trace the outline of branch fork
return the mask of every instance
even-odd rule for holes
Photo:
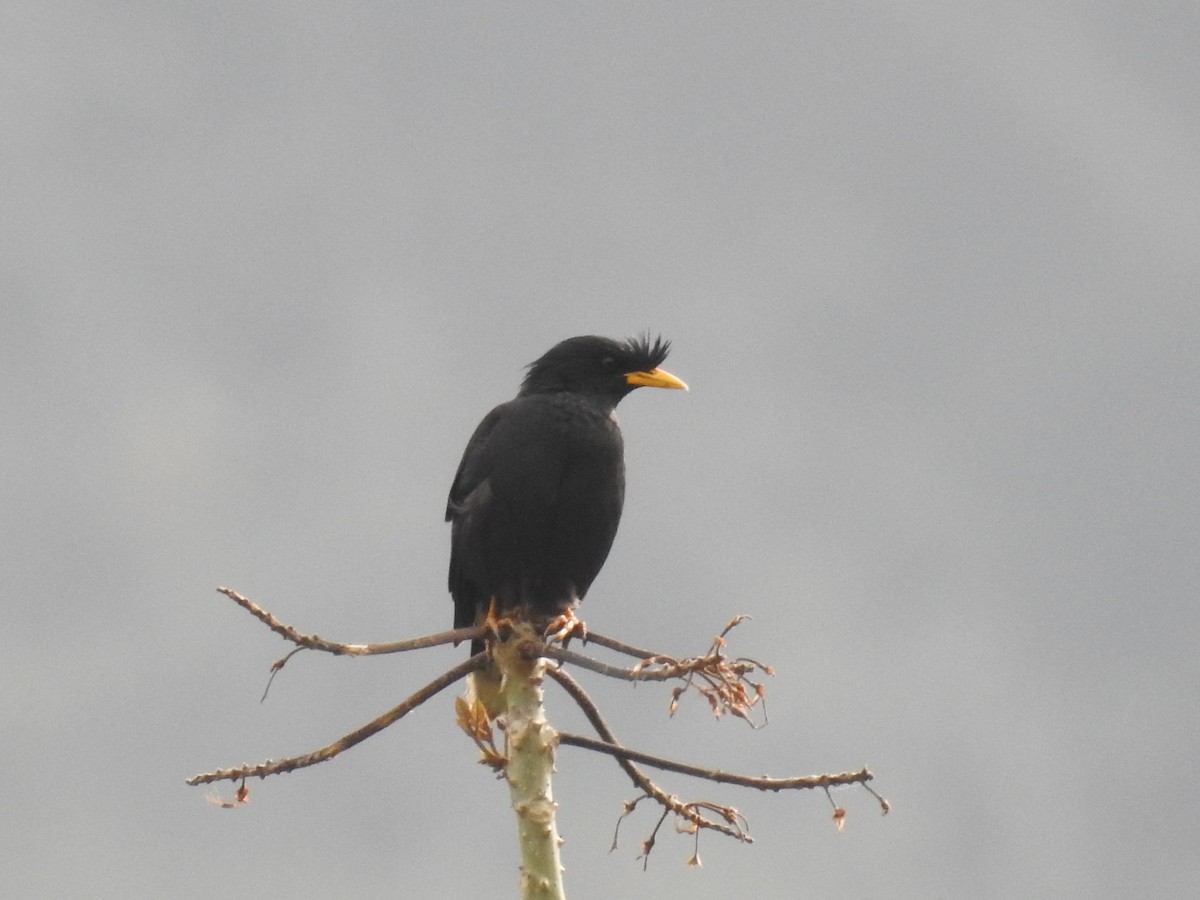
[[[499,669],[502,713],[498,716],[478,699],[456,698],[456,720],[480,750],[481,760],[507,779],[521,835],[523,896],[552,900],[563,896],[551,782],[556,746],[570,746],[612,756],[641,793],[624,805],[614,836],[614,850],[621,823],[646,799],[663,809],[650,835],[643,841],[641,858],[646,865],[660,829],[669,816],[675,816],[678,831],[696,836],[706,829],[751,844],[745,817],[734,807],[705,800],[683,801],[661,789],[639,768],[639,764],[705,780],[766,791],[822,789],[857,783],[874,797],[885,815],[891,805],[868,785],[875,776],[868,770],[779,778],[748,776],[695,766],[630,749],[619,742],[587,693],[563,668],[564,662],[609,677],[634,682],[680,680],[671,692],[669,712],[673,717],[683,694],[693,689],[706,699],[714,716],[734,715],[756,728],[766,724],[764,686],[757,676],[775,674],[772,668],[750,658],[726,656],[728,633],[748,617],[732,618],[702,656],[681,658],[648,651],[590,631],[587,642],[638,660],[626,669],[545,642],[529,623],[516,622],[503,640],[448,670],[387,712],[324,747],[296,757],[210,771],[190,777],[187,784],[207,784],[225,780],[242,782],[233,801],[219,803],[227,807],[241,806],[249,799],[245,779],[267,777],[325,762],[390,726],[433,696],[468,675]],[[296,648],[272,665],[272,679],[295,654],[304,648],[339,655],[364,656],[392,654],[490,636],[484,627],[458,629],[403,641],[360,644],[339,643],[295,629],[238,592],[224,587],[217,589]],[[541,696],[546,675],[556,682],[584,713],[598,738],[555,731],[546,720]],[[844,825],[845,811],[830,798],[838,830]],[[504,730],[504,750],[496,747],[493,722]],[[698,843],[688,865],[699,865]],[[751,718],[755,709],[763,709],[761,724]]]

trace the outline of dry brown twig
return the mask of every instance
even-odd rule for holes
[[[456,643],[482,636],[484,630],[475,627],[441,632],[409,640],[381,643],[353,644],[330,641],[315,634],[303,633],[281,621],[271,613],[231,588],[218,587],[217,591],[226,596],[282,637],[296,645],[298,649],[311,649],[338,655],[364,656],[389,654],[427,648],[449,643]],[[297,651],[293,652],[275,665],[280,668],[287,659]]]
[[[285,773],[327,761],[398,721],[414,709],[439,692],[485,664],[485,655],[480,653],[461,663],[427,684],[398,705],[375,719],[324,747],[299,756],[276,761],[268,760],[258,764],[218,770],[193,776],[186,781],[190,785],[204,784],[224,780],[237,780],[252,777],[265,778],[270,775]]]
[[[563,687],[580,708],[602,740],[560,731],[557,743],[603,753],[614,757],[642,794],[626,804],[614,833],[613,849],[615,849],[621,820],[630,815],[642,800],[653,799],[665,811],[642,846],[644,866],[656,841],[657,834],[667,815],[674,813],[680,821],[677,830],[696,834],[697,850],[689,861],[689,865],[699,865],[698,844],[700,830],[713,830],[747,843],[753,842],[747,831],[747,820],[736,808],[707,801],[684,802],[664,791],[635,766],[635,762],[701,779],[766,791],[774,791],[823,788],[828,796],[828,787],[855,784],[863,786],[879,800],[884,813],[890,808],[886,801],[866,785],[874,775],[865,768],[856,772],[775,778],[764,776],[749,776],[696,766],[630,749],[619,742],[601,715],[599,709],[579,684],[561,669],[549,669],[548,674]],[[723,822],[705,817],[700,810],[714,812]],[[846,813],[841,809],[841,816],[834,815],[839,829]]]
[[[286,640],[296,645],[294,649],[273,663],[270,669],[271,673],[260,701],[265,701],[276,676],[293,657],[303,650],[308,649],[339,655],[357,656],[382,655],[423,649],[448,643],[457,643],[483,636],[483,629],[476,627],[446,631],[403,641],[379,643],[355,644],[330,641],[315,634],[304,633],[285,623],[250,599],[230,588],[218,586],[217,591],[223,594]]]
[[[690,689],[697,691],[707,700],[715,717],[729,713],[743,719],[753,727],[761,727],[750,718],[751,711],[758,705],[763,709],[763,724],[766,724],[764,684],[749,677],[757,672],[769,676],[775,673],[771,667],[746,657],[730,659],[725,656],[726,635],[749,616],[740,615],[733,618],[716,637],[706,655],[682,659],[637,648],[593,632],[588,634],[587,641],[639,659],[638,663],[630,668],[613,666],[563,648],[549,646],[545,651],[546,656],[613,678],[631,681],[664,681],[678,679],[684,682],[671,691],[670,716],[677,711],[680,697]]]
[[[692,808],[692,804],[684,803],[669,795],[652,782],[633,762],[640,755],[635,752],[610,753],[637,787],[642,791],[644,796],[653,799],[669,813],[673,813],[697,827],[710,829],[748,843],[753,841],[737,824],[739,818],[735,810],[732,824],[729,816],[724,815],[727,825],[706,818]],[[559,668],[548,668],[547,674],[559,683],[580,708],[591,725],[601,737],[605,746],[623,749],[592,699],[573,678]],[[560,745],[586,746],[584,742],[591,740],[560,731],[558,739]],[[632,811],[632,807],[627,804],[626,815]]]
[[[651,799],[664,810],[642,847],[642,857],[645,866],[662,824],[672,813],[677,819],[677,830],[696,835],[697,843],[701,830],[711,830],[750,844],[745,818],[733,807],[706,801],[682,801],[662,790],[637,767],[636,763],[720,783],[771,791],[823,788],[828,796],[830,786],[859,784],[877,799],[885,815],[891,806],[866,783],[874,777],[867,769],[851,772],[781,778],[741,775],[682,763],[621,746],[585,690],[560,667],[565,662],[599,674],[631,682],[681,680],[683,684],[672,689],[669,714],[675,715],[681,695],[693,689],[705,697],[714,715],[732,714],[759,728],[749,716],[755,707],[763,705],[765,725],[765,689],[752,674],[774,675],[772,668],[747,657],[729,658],[725,655],[727,633],[749,617],[737,615],[726,625],[703,656],[680,658],[648,651],[590,631],[587,642],[639,660],[632,668],[614,666],[554,645],[536,651],[561,663],[547,670],[584,713],[601,739],[559,732],[558,743],[612,756],[643,794],[626,804],[617,826],[644,800]],[[233,801],[211,801],[227,809],[245,804],[249,798],[245,779],[281,774],[327,761],[390,726],[440,691],[486,665],[486,653],[480,653],[445,672],[389,711],[326,746],[299,756],[212,771],[186,779],[191,786],[227,780],[242,781]],[[272,680],[293,655],[306,648],[338,655],[363,656],[398,653],[487,636],[485,628],[458,629],[403,641],[361,644],[340,643],[298,631],[235,590],[223,587],[217,590],[297,647],[271,666]],[[481,762],[501,771],[506,758],[495,746],[490,721],[480,705],[472,706],[460,698],[455,702],[459,725],[481,749]],[[844,823],[845,811],[834,803],[834,820],[839,831]],[[698,844],[688,865],[699,865]]]

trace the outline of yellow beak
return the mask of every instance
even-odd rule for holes
[[[628,384],[635,386],[642,386],[688,390],[686,383],[670,373],[660,368],[656,368],[649,371],[636,371],[625,374],[625,379]]]

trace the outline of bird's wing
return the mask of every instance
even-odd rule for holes
[[[496,566],[510,565],[520,570],[522,551],[535,553],[539,543],[515,522],[540,530],[559,490],[564,462],[564,450],[557,442],[545,440],[542,433],[545,423],[538,401],[529,398],[518,398],[494,408],[479,425],[467,445],[450,490],[446,510],[446,520],[452,522],[451,554],[448,583],[456,605],[456,626],[473,621],[473,609],[487,599],[473,595],[481,588],[477,581],[498,578]]]
[[[462,510],[467,499],[487,476],[490,469],[486,451],[489,436],[500,421],[505,417],[509,404],[501,404],[493,409],[479,424],[468,442],[453,481],[449,492],[445,514],[445,521],[452,521]]]
[[[496,407],[482,420],[469,441],[451,487],[445,515],[446,521],[455,521],[471,508],[478,508],[484,494],[496,493],[515,509],[546,510],[551,508],[559,488],[567,451],[562,442],[553,436],[553,418],[535,398],[519,397]]]
[[[450,560],[448,574],[448,587],[455,605],[454,627],[458,628],[473,625],[477,606],[483,598],[475,597],[464,569],[463,543],[471,526],[469,509],[472,504],[486,503],[490,492],[487,483],[488,468],[485,449],[488,437],[505,414],[504,405],[492,410],[479,424],[468,442],[449,491],[445,513],[445,520],[453,523]]]

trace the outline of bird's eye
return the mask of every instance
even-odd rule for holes
[[[616,365],[616,359],[610,356],[607,356],[603,358],[601,363],[603,368],[607,370],[612,370]]]

